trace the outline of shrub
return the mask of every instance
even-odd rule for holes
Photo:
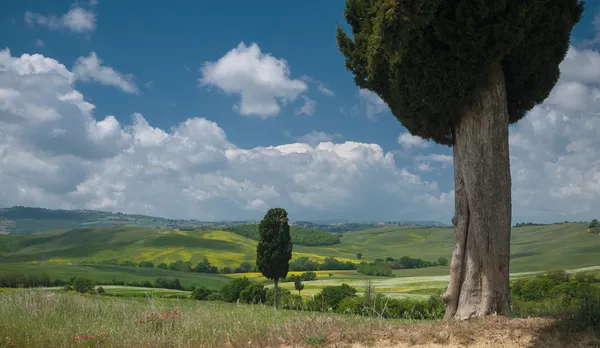
[[[200,287],[195,288],[191,295],[192,297],[193,298],[197,300],[203,300],[207,299],[208,296],[211,295],[212,291],[209,289],[203,286],[198,286]]]
[[[266,290],[266,299],[265,304],[269,305],[273,305],[274,299],[274,288],[270,288]],[[292,295],[291,294],[290,290],[280,288],[279,291],[279,297],[280,301],[282,301],[286,298],[287,298]]]
[[[337,313],[346,314],[358,315],[363,313],[363,300],[359,297],[349,297],[341,300],[338,305],[336,311]]]
[[[142,261],[138,263],[138,266],[141,267],[152,268],[154,267],[154,263],[151,261]]]
[[[328,286],[324,287],[320,293],[326,306],[336,310],[339,304],[343,299],[355,296],[357,291],[356,289],[344,283],[339,286]]]
[[[104,294],[105,292],[104,288],[101,286],[100,286],[96,288],[96,293],[100,295]]]
[[[182,284],[181,286],[179,278],[170,279],[162,278],[158,277],[160,278],[156,278],[155,283],[155,287],[158,288],[172,289],[179,290],[184,290]]]
[[[244,303],[250,304],[265,303],[266,301],[266,290],[264,286],[260,284],[253,283],[247,286],[240,294],[240,301]]]
[[[546,274],[546,277],[554,282],[556,285],[570,281],[569,280],[569,275],[563,270],[554,270],[556,271],[551,271]]]
[[[220,292],[224,302],[236,302],[239,298],[242,291],[252,283],[247,277],[242,277],[244,278],[240,278],[234,279],[228,283],[223,286]]]
[[[579,301],[579,304],[573,314],[567,318],[567,323],[570,327],[572,329],[576,331],[581,331],[589,329],[597,330],[600,329],[600,295],[597,291],[586,296]]]
[[[94,290],[94,286],[91,280],[86,278],[77,277],[72,281],[72,286],[74,290],[80,293],[92,293]]]
[[[537,277],[527,281],[522,286],[520,290],[522,298],[526,301],[535,301],[543,299],[549,296],[550,290],[556,285],[553,281],[545,277]]]
[[[204,299],[207,301],[222,301],[223,299],[222,295],[221,294],[217,292],[214,292],[210,294]]]

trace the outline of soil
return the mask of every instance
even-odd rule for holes
[[[391,327],[373,335],[382,338],[372,343],[342,343],[330,344],[329,347],[376,348],[436,348],[440,347],[455,348],[461,347],[484,348],[517,348],[600,347],[600,338],[592,332],[575,333],[559,329],[556,320],[543,318],[519,319],[511,319],[503,317],[489,317],[489,318],[455,322],[428,324],[421,324]]]

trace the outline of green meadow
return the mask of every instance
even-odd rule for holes
[[[33,234],[0,236],[0,274],[19,272],[30,274],[46,274],[53,278],[68,280],[73,276],[86,277],[98,282],[107,282],[114,280],[131,282],[154,281],[157,277],[170,278],[178,277],[184,287],[203,285],[216,291],[232,278],[246,277],[269,286],[270,282],[259,273],[213,274],[178,272],[164,269],[98,264],[102,260],[114,259],[139,262],[145,260],[169,263],[179,260],[190,261],[194,264],[205,258],[218,267],[235,267],[245,261],[254,263],[257,241],[232,232],[207,229],[183,230],[122,226],[118,227],[95,227],[63,231],[59,230]],[[341,243],[329,246],[294,246],[293,258],[306,257],[318,261],[328,257],[357,262],[356,254],[361,252],[363,261],[372,261],[378,258],[409,256],[433,261],[440,257],[451,257],[452,228],[410,228],[389,226],[342,234]],[[563,223],[543,226],[528,226],[513,228],[511,243],[511,271],[513,278],[525,272],[540,272],[555,269],[573,269],[598,265],[600,254],[600,236],[589,234],[585,223]],[[317,280],[305,283],[304,295],[316,294],[324,286],[346,283],[361,289],[367,279],[380,291],[394,297],[415,297],[424,298],[443,289],[446,285],[449,266],[438,266],[418,269],[394,270],[394,277],[367,277],[355,271],[317,271]],[[293,283],[283,283],[282,287],[293,290]],[[96,262],[96,264],[80,264],[84,262]]]

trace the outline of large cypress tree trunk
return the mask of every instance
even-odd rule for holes
[[[501,65],[496,63],[488,76],[486,85],[477,91],[472,103],[462,111],[460,120],[454,130],[455,215],[453,221],[454,228],[453,249],[449,285],[443,297],[446,303],[446,318],[465,319],[493,314],[510,315],[509,292],[509,262],[511,218],[511,177],[510,173],[508,120],[505,80]]]

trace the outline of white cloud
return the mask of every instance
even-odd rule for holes
[[[319,91],[323,94],[329,96],[335,96],[335,93],[331,90],[325,86],[325,83],[309,76],[305,75],[304,75],[300,78],[305,81],[316,84]]]
[[[399,136],[397,140],[398,144],[400,144],[404,149],[417,148],[425,148],[429,145],[425,140],[418,136],[411,135],[408,131],[406,131]]]
[[[430,165],[426,162],[422,162],[417,165],[417,169],[422,172],[428,172],[433,170]]]
[[[73,73],[76,79],[83,81],[95,81],[104,85],[116,87],[127,93],[138,94],[138,89],[131,74],[125,75],[116,71],[111,67],[103,65],[103,61],[99,58],[97,56],[95,52],[91,52],[89,56],[85,57],[80,57],[77,59],[73,68]]]
[[[342,138],[342,135],[339,133],[329,133],[321,131],[312,131],[302,136],[294,137],[288,134],[291,137],[295,140],[299,142],[308,144],[312,146],[316,146],[323,142],[332,142],[339,138]]]
[[[283,59],[278,59],[267,53],[262,53],[258,45],[254,43],[247,47],[242,41],[237,47],[231,50],[215,62],[206,62],[200,70],[202,75],[198,80],[201,87],[208,86],[214,86],[229,94],[239,95],[241,99],[236,108],[242,116],[256,115],[264,119],[279,114],[281,106],[293,101],[308,88],[302,80],[291,78],[289,64]]]
[[[74,33],[86,33],[93,32],[96,27],[96,16],[94,12],[78,7],[74,7],[61,17],[58,17],[52,14],[46,16],[41,14],[27,11],[25,14],[25,22],[31,26],[38,25],[46,27],[50,29],[66,29]]]
[[[341,136],[316,131],[295,138],[295,143],[268,147],[240,148],[229,141],[224,130],[214,122],[201,118],[191,118],[168,129],[153,127],[141,114],[135,114],[131,123],[121,123],[115,117],[94,115],[95,108],[73,87],[77,76],[57,61],[38,54],[13,57],[7,49],[0,52],[0,206],[35,205],[57,208],[89,208],[203,219],[233,219],[260,218],[268,207],[285,206],[294,219],[348,218],[353,219],[435,219],[448,222],[453,212],[453,190],[447,183],[452,175],[452,156],[432,145],[414,158],[415,172],[410,171],[397,163],[393,154],[374,144],[347,141],[340,142]],[[549,99],[511,128],[510,146],[513,187],[513,221],[530,221],[583,220],[597,216],[600,203],[600,158],[596,151],[600,146],[600,109],[595,98],[596,85],[586,76],[566,73],[573,67],[566,63],[561,66],[564,73]],[[439,182],[425,180],[416,173],[433,176],[436,170],[447,177]],[[580,100],[581,105],[572,105],[571,100]]]
[[[148,88],[152,88],[154,86],[153,81],[149,81],[145,83],[144,86],[144,87]]]
[[[38,47],[45,47],[45,42],[39,39],[37,40],[36,41],[35,46]]]
[[[318,86],[318,90],[322,93],[328,96],[335,96],[335,93],[331,90],[323,85],[324,84],[319,84]]]
[[[547,100],[541,105],[535,108],[511,130],[510,141],[512,179],[513,183],[513,202],[515,214],[522,216],[521,220],[534,220],[536,216],[544,216],[550,220],[595,217],[599,215],[600,197],[600,157],[595,149],[600,148],[600,93],[597,87],[600,80],[600,53],[596,51],[579,49],[571,47],[566,58],[561,64],[561,77]]]
[[[59,208],[87,208],[203,219],[229,219],[260,218],[269,207],[285,206],[295,218],[357,218],[416,217],[449,219],[451,205],[441,209],[439,202],[418,201],[418,212],[408,211],[403,207],[412,206],[423,193],[441,200],[442,194],[434,183],[421,180],[417,175],[397,166],[391,153],[386,153],[379,145],[354,142],[332,143],[340,135],[314,132],[298,138],[306,142],[266,147],[240,148],[231,143],[223,130],[214,122],[201,118],[191,118],[176,125],[167,131],[150,125],[141,114],[134,114],[131,124],[123,124],[110,115],[96,121],[93,105],[85,101],[82,94],[75,90],[73,74],[56,60],[38,55],[14,57],[6,50],[0,52],[0,136],[0,206],[31,205]]]
[[[420,161],[431,161],[443,163],[452,163],[454,158],[450,155],[440,154],[429,154],[427,155],[419,155],[415,157],[415,160]]]
[[[389,109],[386,103],[376,94],[370,90],[364,89],[359,88],[358,95],[365,107],[366,114],[369,119],[376,120],[376,116],[381,113],[388,111]]]
[[[305,96],[302,96],[305,102],[304,103],[297,111],[296,109],[296,115],[304,114],[310,116],[314,114],[316,107],[316,101],[313,100]]]

